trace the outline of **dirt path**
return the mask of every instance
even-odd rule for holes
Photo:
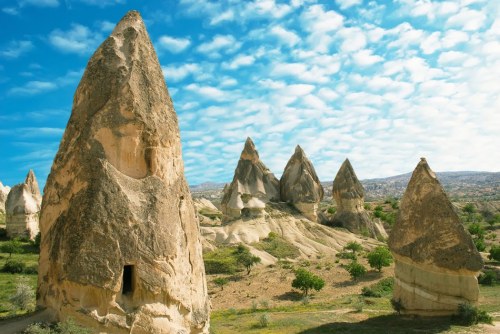
[[[33,313],[28,316],[21,317],[0,321],[0,333],[5,334],[13,334],[20,333],[27,328],[30,324],[38,322],[48,321],[50,320],[50,316],[46,310],[41,310],[43,311],[38,311]]]

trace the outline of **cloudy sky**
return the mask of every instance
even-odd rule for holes
[[[0,143],[0,181],[9,185],[21,182],[29,168],[33,168],[43,187],[71,111],[73,94],[91,54],[109,34],[118,20],[131,8],[141,12],[157,52],[179,118],[186,174],[190,184],[230,181],[246,136],[253,137],[263,161],[278,177],[296,145],[300,144],[314,164],[321,180],[332,180],[344,158],[349,157],[360,178],[384,177],[411,171],[424,155],[435,171],[479,170],[500,171],[500,0],[330,0],[326,1],[290,0],[219,1],[199,0],[159,1],[100,0],[5,0],[0,3]]]

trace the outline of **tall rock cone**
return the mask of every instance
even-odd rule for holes
[[[280,180],[280,195],[282,201],[291,203],[309,219],[313,221],[317,221],[317,211],[319,203],[323,199],[324,192],[311,161],[306,157],[305,152],[298,144],[294,153],[289,160],[285,168],[282,176]]]
[[[41,216],[41,231],[42,235],[37,296],[37,305],[49,308],[59,320],[70,317],[98,332],[127,333],[208,333],[209,319],[209,306],[198,223],[184,173],[178,122],[155,51],[139,13],[132,11],[127,13],[90,59],[74,97],[72,113],[45,187]]]
[[[12,238],[17,237],[27,237],[31,239],[35,238],[39,231],[39,216],[42,200],[37,180],[32,169],[28,173],[24,182],[13,187],[9,192],[5,202],[6,222],[6,231],[8,236]]]
[[[361,234],[366,234],[375,238],[386,238],[387,234],[381,224],[377,224],[373,223],[364,208],[364,189],[357,177],[349,160],[346,159],[339,170],[333,182],[332,194],[337,206],[337,210],[332,220],[333,226],[342,226],[354,233]]]
[[[474,303],[478,300],[479,290],[476,276],[483,266],[483,261],[475,246],[471,237],[461,223],[440,183],[423,157],[414,171],[401,202],[398,217],[388,242],[395,259],[395,276],[394,299],[400,301],[406,313],[424,315],[443,315],[456,313],[459,304],[467,302]]]
[[[222,212],[227,216],[232,217],[238,217],[242,215],[262,215],[268,201],[279,201],[279,182],[272,172],[262,163],[254,144],[251,138],[247,138],[236,169],[233,180],[229,186],[225,188],[224,194],[221,203]]]

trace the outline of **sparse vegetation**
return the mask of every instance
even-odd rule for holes
[[[12,254],[17,254],[22,252],[23,251],[21,242],[17,239],[12,239],[14,240],[9,240],[0,244],[0,251],[4,253],[8,253],[9,254],[9,258],[12,257]]]
[[[54,325],[52,325],[41,323],[36,323],[29,326],[23,333],[26,334],[90,334],[93,332],[89,329],[81,326],[77,324],[70,318],[62,322],[58,323]]]
[[[499,261],[500,261],[500,245],[492,245],[490,249],[488,257],[490,260]]]
[[[213,281],[217,286],[221,287],[221,291],[225,290],[224,289],[224,284],[225,286],[228,282],[228,278],[218,277],[213,280]]]
[[[304,296],[308,296],[309,291],[312,289],[319,291],[324,287],[325,283],[323,279],[316,275],[304,269],[300,268],[295,271],[295,278],[292,282],[292,287],[298,289],[302,291]]]
[[[214,251],[205,253],[203,257],[205,265],[205,270],[207,274],[234,274],[238,268],[238,264],[236,259],[234,255],[233,256],[234,247],[221,247]]]
[[[9,298],[10,302],[19,309],[24,311],[25,310],[30,310],[34,309],[34,304],[35,292],[33,288],[28,284],[27,278],[21,278],[16,285],[16,290],[14,294]]]
[[[251,254],[249,248],[243,245],[244,244],[239,244],[236,249],[233,253],[235,255],[237,263],[245,267],[247,271],[247,275],[250,274],[250,273],[252,266],[256,265],[256,264],[261,262],[260,258]]]
[[[346,250],[350,250],[355,256],[356,252],[361,252],[363,249],[362,245],[355,241],[352,241],[348,243],[347,244],[343,249]]]
[[[265,328],[269,326],[270,321],[270,317],[268,313],[263,313],[259,318],[259,324],[261,328]]]
[[[267,252],[273,256],[279,259],[292,258],[297,258],[300,254],[299,249],[294,245],[284,239],[274,232],[270,232],[268,237],[259,242],[252,245],[257,249],[262,250]]]
[[[380,298],[384,296],[389,296],[392,292],[393,291],[394,279],[393,277],[389,277],[383,279],[376,283],[368,287],[364,287],[362,288],[362,292],[361,294],[366,297],[371,297]]]
[[[485,311],[480,310],[476,307],[468,303],[464,303],[459,305],[456,317],[455,317],[458,322],[464,325],[469,326],[480,323],[488,323],[488,324],[492,323],[492,319],[490,315]]]
[[[25,263],[18,260],[10,259],[5,262],[5,263],[2,268],[2,271],[7,273],[16,274],[22,273],[25,271],[26,267]]]
[[[488,286],[494,285],[497,281],[497,276],[495,271],[491,270],[485,270],[480,276],[479,274],[478,280],[479,284],[486,285],[490,285]]]
[[[386,267],[390,265],[392,263],[393,259],[391,253],[387,247],[383,246],[378,246],[380,247],[377,247],[371,252],[367,254],[368,261],[371,268],[376,268],[380,273],[382,269],[382,267]]]

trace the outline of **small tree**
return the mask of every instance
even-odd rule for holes
[[[345,267],[345,268],[348,272],[353,280],[355,280],[360,277],[364,276],[366,273],[366,268],[361,264],[356,261],[352,261],[350,264]]]
[[[224,289],[224,284],[225,286],[228,282],[228,280],[227,278],[219,277],[217,279],[216,277],[213,281],[217,286],[221,287],[221,291],[225,290]]]
[[[500,261],[500,245],[492,245],[489,252],[488,258],[491,260]]]
[[[26,310],[30,309],[34,306],[35,296],[35,292],[28,283],[28,282],[25,278],[21,278],[16,285],[16,291],[10,298],[10,302],[18,308],[22,310]]]
[[[1,252],[10,254],[9,255],[9,259],[11,257],[13,253],[16,254],[21,253],[22,251],[22,246],[20,242],[16,239],[12,239],[14,240],[10,240],[2,244],[0,247]]]
[[[476,212],[476,209],[472,203],[469,203],[465,205],[462,210],[463,212],[468,214],[472,214]]]
[[[468,230],[470,234],[478,237],[479,238],[485,237],[484,236],[485,232],[483,227],[478,223],[473,223],[469,225]]]
[[[382,269],[382,267],[386,267],[390,265],[392,263],[393,259],[391,253],[388,248],[383,246],[378,246],[380,247],[377,247],[371,252],[367,255],[368,261],[370,265],[371,268],[376,268],[380,273]]]
[[[344,250],[348,250],[352,251],[353,254],[356,254],[356,252],[359,252],[363,250],[363,249],[362,245],[355,241],[350,241],[344,248]]]
[[[295,271],[295,278],[292,282],[292,287],[298,289],[302,291],[304,296],[307,296],[310,290],[313,289],[319,291],[324,287],[325,283],[323,279],[316,275],[302,268],[300,268]]]
[[[239,244],[234,252],[235,257],[236,255],[236,260],[238,264],[243,265],[246,269],[247,271],[247,275],[250,274],[251,268],[254,265],[261,262],[260,258],[251,254],[249,248],[243,245],[244,244]]]

